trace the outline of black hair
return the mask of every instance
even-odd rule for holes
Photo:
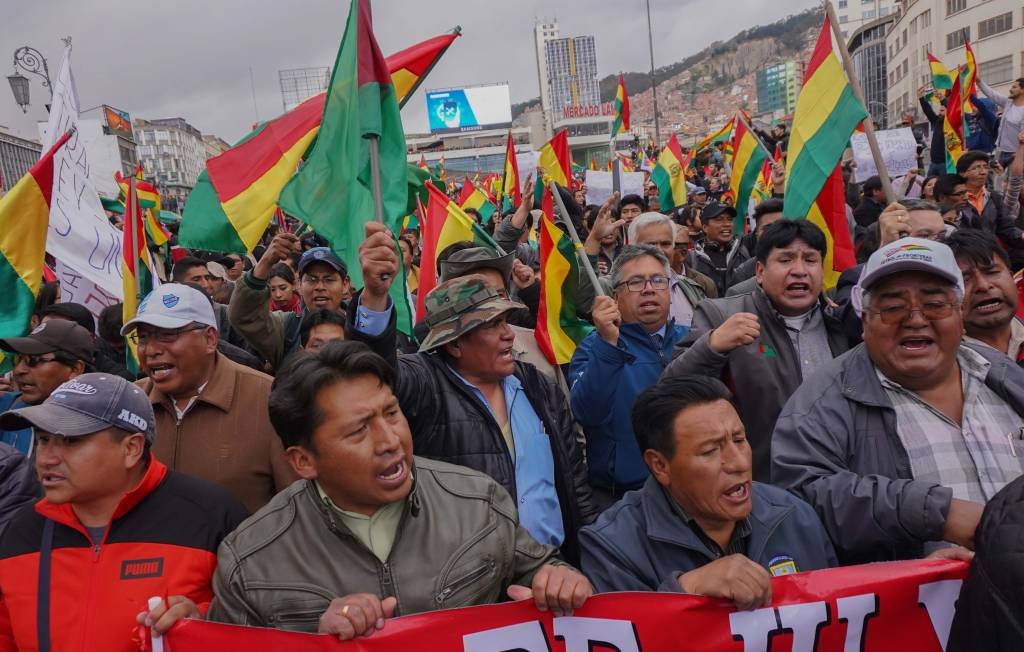
[[[70,302],[66,303],[59,303],[53,304],[43,309],[40,313],[40,319],[49,316],[53,316],[74,322],[86,329],[90,334],[95,334],[96,330],[96,324],[95,319],[91,312],[83,305],[77,303]]]
[[[57,281],[43,283],[38,294],[37,294],[34,314],[41,315],[42,311],[52,305],[56,304],[60,291],[60,283]]]
[[[994,257],[998,257],[1008,269],[1012,269],[1007,252],[1000,245],[995,235],[987,231],[976,229],[967,228],[955,230],[940,241],[950,247],[955,259],[967,261],[978,267],[986,267],[994,262]]]
[[[331,342],[315,353],[304,353],[292,356],[276,377],[272,385],[268,403],[270,421],[286,449],[293,446],[301,446],[315,453],[313,434],[323,421],[324,417],[317,404],[317,397],[322,390],[342,381],[368,375],[377,378],[381,385],[394,388],[394,377],[392,369],[384,359],[375,353],[365,343],[350,341]]]
[[[308,342],[310,333],[314,327],[326,324],[332,324],[340,326],[344,332],[346,329],[347,316],[345,312],[340,310],[331,310],[323,308],[315,310],[308,311],[301,321],[300,328],[300,342],[304,348]]]
[[[754,208],[753,215],[755,223],[759,223],[762,217],[767,214],[774,213],[781,213],[783,210],[784,204],[782,199],[776,198],[771,198],[760,203]]]
[[[98,323],[98,332],[101,339],[108,342],[117,342],[123,340],[120,331],[123,325],[123,303],[119,303],[105,307],[100,313]]]
[[[415,256],[415,250],[412,244],[408,239],[400,237],[397,241],[400,249],[402,244],[405,244],[409,249],[410,255]]]
[[[272,277],[279,277],[293,285],[295,284],[295,275],[292,268],[282,262],[278,262],[272,266],[267,278],[268,282]]]
[[[592,230],[598,214],[600,210],[600,206],[593,204],[589,204],[584,207],[583,211],[587,228]]]
[[[964,152],[957,162],[956,167],[957,174],[962,175],[975,163],[981,161],[985,162],[987,166],[989,162],[989,156],[987,153],[975,150]]]
[[[862,185],[862,192],[866,195],[873,191],[882,190],[882,183],[880,178],[878,175],[874,175],[865,180]]]
[[[184,256],[173,264],[171,275],[174,282],[182,282],[190,269],[200,266],[207,267],[207,262],[194,256]]]
[[[937,180],[933,189],[933,197],[937,202],[941,196],[952,196],[956,186],[966,184],[966,180],[958,174],[944,174],[938,176]]]
[[[824,234],[820,228],[808,220],[796,220],[782,219],[768,226],[758,238],[755,250],[756,259],[765,265],[772,250],[788,246],[797,240],[801,240],[814,249],[820,252],[823,260],[827,253],[827,242]]]
[[[471,216],[477,224],[482,224],[482,216],[478,210],[474,208],[465,208],[464,210],[467,214]]]
[[[619,203],[618,212],[621,212],[621,208],[626,205],[637,205],[642,211],[646,209],[646,202],[639,194],[629,194],[622,197],[621,198]]]
[[[924,188],[928,185],[929,181],[936,180],[936,184],[941,175],[929,175],[923,179],[921,184],[922,194],[923,198],[923,194]],[[933,186],[933,196],[933,200],[935,197],[935,190]]]
[[[631,416],[634,433],[641,452],[652,449],[671,459],[675,452],[674,426],[677,415],[687,408],[723,400],[731,403],[733,398],[727,387],[717,378],[694,375],[686,375],[663,379],[641,392],[633,406]]]
[[[460,251],[472,248],[479,246],[468,240],[461,240],[450,244],[437,254],[436,259],[436,273],[439,279],[441,272],[441,264],[446,261],[454,254]]]

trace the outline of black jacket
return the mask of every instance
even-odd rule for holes
[[[350,338],[362,341],[388,361],[396,371],[398,400],[413,435],[413,449],[416,455],[468,467],[489,475],[517,499],[515,468],[501,432],[489,409],[452,372],[438,353],[395,354],[395,320],[393,316],[387,330],[376,338],[357,332],[351,320]],[[543,423],[550,442],[555,471],[554,481],[562,512],[565,537],[561,552],[566,561],[578,567],[579,561],[577,533],[581,527],[593,521],[598,511],[592,497],[583,450],[575,436],[574,420],[565,396],[550,379],[531,364],[516,361],[515,375],[522,384],[525,395]]]
[[[1024,515],[1024,476],[1007,485],[988,502],[975,537],[976,555],[961,590],[947,648],[949,652],[1024,650]]]
[[[944,130],[944,118],[936,114],[933,109],[930,101],[923,97],[918,100],[923,112],[930,125],[931,131],[931,141],[929,151],[929,162],[936,165],[945,165],[946,161],[946,156]]]
[[[865,196],[853,211],[853,214],[856,224],[861,227],[868,227],[878,221],[879,217],[885,208],[883,204],[875,201]]]

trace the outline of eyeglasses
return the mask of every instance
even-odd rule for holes
[[[137,330],[127,336],[130,341],[138,347],[145,347],[152,341],[167,344],[173,343],[178,340],[182,334],[193,331],[204,330],[210,326],[202,324],[195,324],[178,329],[170,330],[161,329],[153,331],[151,334],[141,333]]]
[[[15,366],[23,364],[31,368],[33,368],[41,364],[52,362],[56,362],[64,364],[73,365],[75,361],[68,361],[60,356],[56,355],[47,358],[41,357],[48,354],[15,354],[14,357]]]
[[[670,279],[667,276],[659,275],[648,278],[637,277],[621,282],[614,287],[618,288],[624,286],[631,292],[642,292],[649,284],[653,290],[666,290],[669,286]]]
[[[342,277],[337,274],[329,274],[323,276],[303,275],[301,278],[302,283],[311,285],[312,286],[316,286],[322,284],[328,286],[342,282]]]
[[[934,321],[946,318],[953,314],[953,309],[958,305],[951,301],[935,301],[925,303],[918,308],[911,307],[908,303],[888,306],[877,311],[867,311],[878,316],[884,325],[897,325],[910,318],[912,313],[919,312],[923,318],[929,321]]]

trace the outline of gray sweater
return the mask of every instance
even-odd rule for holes
[[[1018,145],[1017,135],[1024,129],[1024,105],[1015,105],[1011,99],[998,93],[979,78],[978,85],[987,97],[992,100],[995,104],[1003,109],[999,132],[997,137],[996,148],[1000,153],[1012,153],[1016,152]]]

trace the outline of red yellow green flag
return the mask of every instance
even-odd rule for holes
[[[693,153],[693,149],[684,157],[679,144],[676,135],[673,133],[659,155],[656,166],[651,173],[651,180],[658,186],[661,209],[666,211],[686,204],[687,190],[685,169],[689,166]]]
[[[53,155],[72,136],[70,131],[59,139],[0,200],[0,286],[4,289],[0,294],[0,337],[20,337],[27,331],[44,274],[44,261],[54,173]],[[0,366],[10,368],[5,360]]]
[[[976,88],[977,65],[975,56],[969,40],[965,41],[965,63],[960,72],[962,109],[962,113],[966,114],[976,112],[970,98],[977,93]]]
[[[943,128],[946,150],[946,166],[948,174],[954,174],[956,170],[956,165],[964,150],[963,145],[965,141],[963,115],[963,104],[961,98],[962,85],[960,80],[962,71],[954,75],[954,80],[946,106],[946,111],[944,117]]]
[[[744,233],[749,211],[750,197],[755,187],[763,166],[769,159],[756,137],[748,128],[744,120],[736,120],[732,139],[734,155],[731,162],[730,190],[738,213],[734,219],[734,232],[738,234]]]
[[[461,241],[469,241],[482,246],[487,246],[498,252],[498,247],[491,237],[461,208],[441,190],[428,181],[425,185],[429,194],[426,214],[421,222],[421,232],[422,250],[416,312],[416,321],[422,320],[425,316],[424,301],[427,295],[437,284],[437,255],[453,243]]]
[[[541,148],[538,164],[544,170],[546,175],[563,187],[570,188],[571,170],[571,160],[568,147],[567,132],[565,128],[554,135],[552,139]]]
[[[624,79],[624,75],[620,73],[614,104],[615,114],[611,134],[612,138],[621,133],[628,133],[630,128],[630,115],[629,100]]]
[[[593,328],[578,317],[576,305],[579,271],[579,264],[574,245],[569,237],[556,226],[550,214],[545,210],[541,216],[539,244],[541,285],[535,336],[540,348],[549,362],[555,365],[568,364],[578,344]],[[545,204],[551,203],[550,188],[545,187]]]
[[[385,60],[391,76],[391,81],[395,89],[396,97],[400,108],[404,106],[428,74],[451,45],[461,34],[461,27],[457,27],[450,33],[434,37],[393,54]]]
[[[141,207],[136,190],[130,187],[126,197],[123,228],[122,265],[123,287],[124,297],[122,307],[122,322],[126,323],[136,316],[139,303],[153,288],[153,275],[149,265],[149,257],[145,242],[145,228]],[[137,347],[133,337],[129,337],[126,342],[125,359],[128,370],[137,376],[140,372],[140,368]],[[137,182],[132,179],[129,185]]]
[[[728,120],[720,129],[701,140],[693,149],[698,152],[711,144],[728,140],[734,127],[735,121],[735,117]]]
[[[507,137],[506,150],[501,185],[503,198],[502,203],[503,211],[518,206],[522,201],[521,186],[514,141],[510,129]]]
[[[495,205],[490,201],[485,193],[472,181],[467,177],[464,181],[460,198],[458,202],[460,207],[464,210],[471,208],[480,213],[481,219],[484,224],[488,223],[491,220],[496,209]]]
[[[789,140],[785,189],[784,217],[791,219],[808,219],[820,227],[826,236],[827,248],[824,264],[826,288],[835,287],[840,273],[856,262],[842,198],[842,178],[838,171],[843,152],[847,146],[849,138],[859,123],[867,117],[867,111],[856,98],[844,72],[838,56],[833,51],[830,21],[826,15],[806,71],[803,86],[798,97]]]
[[[935,89],[948,90],[952,88],[953,76],[946,66],[937,58],[929,52],[927,54],[932,80],[932,84]]]

